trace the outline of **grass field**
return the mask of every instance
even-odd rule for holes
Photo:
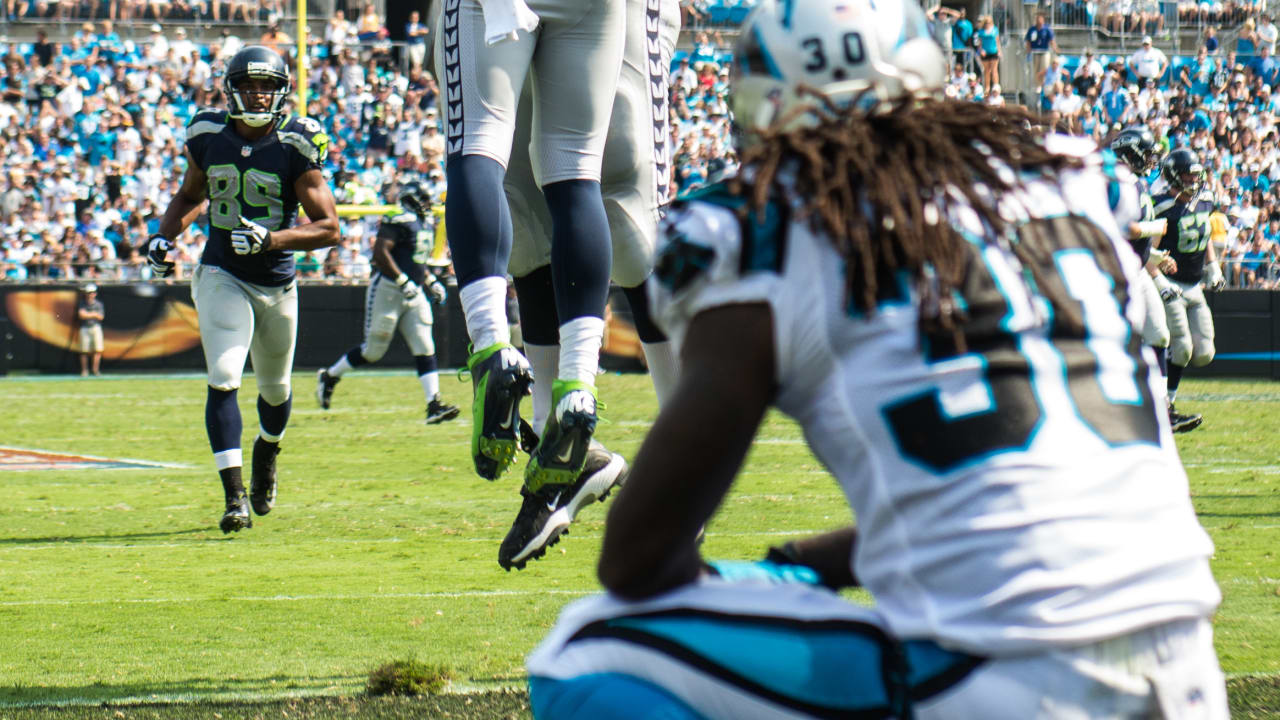
[[[170,464],[156,469],[0,471],[7,501],[0,504],[0,719],[67,717],[225,718],[252,717],[525,717],[523,657],[550,627],[565,602],[595,591],[594,566],[605,507],[589,508],[562,543],[523,572],[504,573],[496,563],[497,547],[518,507],[518,474],[490,484],[470,473],[469,420],[425,427],[419,385],[409,372],[351,373],[338,388],[332,412],[319,411],[311,396],[315,379],[308,372],[295,375],[296,405],[280,459],[280,495],[276,510],[239,535],[225,536],[217,529],[222,493],[210,461],[203,423],[203,377],[0,378],[0,445]],[[1280,384],[1186,381],[1179,406],[1206,415],[1203,428],[1178,438],[1199,514],[1218,546],[1213,568],[1226,596],[1214,626],[1237,717],[1280,718]],[[704,552],[710,557],[753,558],[778,538],[836,527],[849,519],[841,495],[806,449],[795,425],[775,414],[767,420],[743,477],[709,528]],[[609,405],[599,436],[626,456],[633,454],[656,410],[646,376],[602,376],[602,395]],[[359,699],[369,671],[383,662],[410,657],[453,669],[455,695],[423,700]],[[247,449],[256,430],[251,376],[240,394]],[[443,377],[445,399],[466,407],[470,384]]]

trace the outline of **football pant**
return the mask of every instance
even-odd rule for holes
[[[242,281],[217,267],[200,265],[193,274],[192,295],[198,315],[201,340],[206,362],[209,386],[219,390],[232,390],[240,387],[247,356],[252,359],[259,394],[271,405],[279,405],[290,397],[290,378],[297,338],[298,296],[296,282],[280,287],[260,286]]]
[[[1153,347],[1163,348],[1168,347],[1170,340],[1170,334],[1167,322],[1164,304],[1151,276],[1144,271],[1139,274],[1137,291],[1141,294],[1144,304],[1144,322],[1141,330],[1144,344]]]
[[[435,346],[432,334],[433,324],[432,310],[426,296],[420,293],[411,299],[405,297],[395,282],[378,273],[366,291],[364,338],[361,347],[361,355],[371,363],[379,361],[385,354],[395,333],[399,330],[414,356],[435,354]]]
[[[1180,366],[1203,366],[1212,361],[1216,352],[1214,342],[1215,332],[1212,315],[1204,296],[1203,288],[1197,283],[1185,283],[1175,280],[1171,281],[1182,290],[1182,295],[1164,304],[1170,339],[1169,346],[1169,361]]]

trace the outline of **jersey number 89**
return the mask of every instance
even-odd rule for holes
[[[211,165],[207,172],[210,203],[210,221],[213,226],[227,230],[234,230],[240,226],[239,218],[242,214],[261,224],[269,230],[278,230],[283,217],[282,181],[279,175],[256,169],[246,170],[242,175],[234,164]],[[268,210],[265,217],[249,217],[242,205],[242,199],[244,204]]]

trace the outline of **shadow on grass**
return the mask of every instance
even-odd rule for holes
[[[68,544],[108,541],[118,541],[122,542],[160,538],[166,538],[210,532],[215,529],[212,525],[180,530],[145,533],[130,533],[115,535],[55,536],[24,538],[0,538],[0,545],[49,544],[63,543]]]
[[[140,703],[155,702],[229,701],[255,697],[259,701],[296,694],[340,693],[342,689],[363,683],[366,678],[341,675],[325,676],[298,676],[276,675],[262,678],[195,678],[165,682],[139,683],[95,683],[79,686],[13,686],[0,688],[0,706],[42,705],[73,705],[89,703],[120,702]]]
[[[163,704],[150,703],[5,709],[3,715],[10,720],[217,720],[261,720],[268,718],[295,720],[417,720],[443,718],[455,720],[528,720],[531,716],[526,692],[510,689],[498,689],[475,693],[443,695],[417,698],[383,697],[314,697],[255,702],[206,702]]]

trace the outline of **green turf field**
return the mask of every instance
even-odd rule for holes
[[[470,473],[468,412],[452,424],[424,426],[420,386],[410,372],[350,373],[338,388],[332,412],[317,409],[310,372],[295,375],[295,409],[280,459],[280,493],[276,510],[239,535],[225,536],[217,529],[222,493],[211,464],[203,423],[204,377],[0,378],[0,446],[167,463],[161,468],[0,471],[7,502],[0,503],[0,719],[59,717],[522,717],[523,657],[544,634],[565,602],[595,591],[594,564],[602,532],[603,505],[588,509],[564,540],[523,572],[504,573],[496,563],[497,546],[519,507],[517,474],[489,483]],[[1280,422],[1280,385],[1187,380],[1179,400],[1180,409],[1205,413],[1205,426],[1179,438],[1201,520],[1218,544],[1214,568],[1226,598],[1216,620],[1217,641],[1238,717],[1280,717]],[[771,414],[738,486],[708,530],[706,556],[752,558],[779,538],[835,527],[849,520],[843,498],[807,451],[794,424]],[[376,664],[408,657],[453,668],[455,696],[425,701],[352,700]],[[598,436],[625,455],[633,454],[656,410],[646,376],[602,376],[601,396],[609,404]],[[252,377],[240,393],[247,449],[256,430]],[[445,399],[468,408],[470,383],[442,377]]]

